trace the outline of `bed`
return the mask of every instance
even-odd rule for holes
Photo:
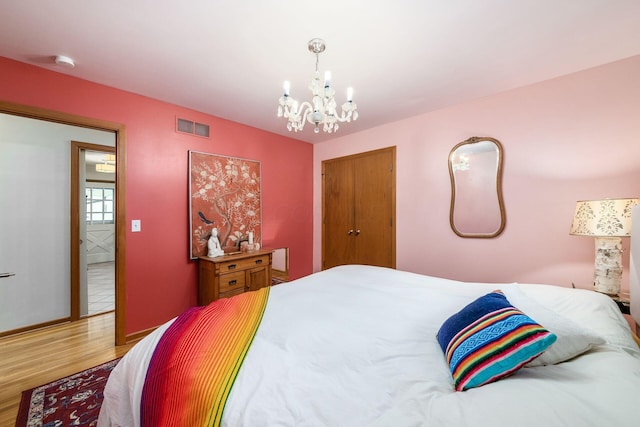
[[[351,265],[337,267],[267,289],[266,303],[255,329],[230,378],[214,424],[231,426],[635,426],[640,424],[635,408],[640,392],[640,352],[621,313],[611,298],[595,292],[540,284],[466,283],[373,266]],[[527,362],[501,377],[462,391],[455,391],[453,368],[440,342],[446,325],[466,311],[472,303],[497,294],[503,296],[515,308],[546,330],[543,338],[553,341],[538,355],[527,355]],[[156,329],[130,350],[113,371],[106,386],[98,426],[139,426],[151,407],[168,396],[150,393],[161,387],[146,383],[155,349],[174,326],[175,319]],[[217,359],[205,361],[207,371],[215,369]],[[182,369],[175,361],[162,371]],[[196,401],[200,398],[188,393],[182,401]],[[180,423],[196,426],[186,414]],[[169,383],[168,394],[172,391],[173,378]]]

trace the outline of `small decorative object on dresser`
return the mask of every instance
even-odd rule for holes
[[[199,258],[199,276],[198,305],[206,305],[215,300],[262,288],[271,285],[272,275],[272,250],[262,250],[243,252],[239,254]]]
[[[220,256],[225,254],[221,247],[220,243],[218,239],[218,232],[217,228],[213,228],[210,237],[208,241],[208,257],[215,257]]]

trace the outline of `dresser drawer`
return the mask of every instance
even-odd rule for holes
[[[231,261],[227,261],[220,263],[220,274],[224,274],[235,271],[244,270],[258,266],[265,266],[269,264],[269,255],[262,255],[264,256],[259,256]]]
[[[240,271],[229,273],[219,275],[219,290],[220,294],[238,289],[244,290],[246,282],[245,281],[246,276],[245,271],[241,270]]]

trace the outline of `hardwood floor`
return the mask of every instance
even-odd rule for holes
[[[124,355],[135,343],[115,347],[115,316],[112,312],[88,318],[75,322],[58,325],[12,336],[0,338],[0,426],[10,426],[14,425],[18,410],[22,391],[39,386]]]

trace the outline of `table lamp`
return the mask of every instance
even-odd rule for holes
[[[640,204],[640,199],[632,198],[623,198],[621,199],[612,199],[581,201],[577,202],[575,212],[571,226],[570,235],[595,236],[595,257],[594,290],[610,295],[616,295],[620,292],[622,272],[622,244],[621,237],[627,237],[631,235],[631,213],[633,206]]]

